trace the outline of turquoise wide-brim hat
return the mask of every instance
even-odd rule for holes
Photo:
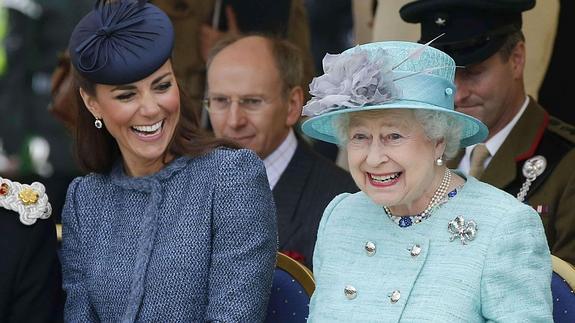
[[[335,144],[339,142],[334,120],[342,114],[362,111],[392,109],[418,109],[443,112],[453,116],[462,126],[460,147],[464,147],[481,142],[488,136],[488,128],[477,119],[454,110],[455,86],[453,82],[456,67],[452,58],[443,52],[427,45],[400,41],[388,41],[362,45],[349,49],[338,55],[326,55],[323,62],[325,74],[315,78],[310,85],[310,93],[313,97],[304,107],[303,114],[311,117],[302,124],[302,131],[310,137]]]

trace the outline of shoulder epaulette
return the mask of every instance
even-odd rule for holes
[[[0,177],[0,206],[9,210],[15,211],[19,214],[19,218],[22,223],[26,225],[32,225],[39,219],[46,219],[50,217],[52,210],[48,197],[45,193],[45,186],[37,181],[29,185],[16,182]]]
[[[575,144],[575,126],[574,126],[554,117],[550,117],[548,129],[553,132],[570,142]]]

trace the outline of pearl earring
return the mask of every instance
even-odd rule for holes
[[[103,125],[102,121],[100,120],[102,119],[96,118],[96,121],[95,119],[94,124],[97,129],[101,129]]]
[[[444,164],[444,162],[442,158],[440,157],[435,160],[435,164],[438,166],[443,166]]]

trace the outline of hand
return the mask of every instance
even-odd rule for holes
[[[201,26],[200,37],[200,47],[202,58],[207,62],[207,57],[210,50],[220,39],[227,35],[234,35],[240,33],[239,28],[237,22],[236,15],[233,9],[229,4],[225,8],[225,13],[228,24],[228,31],[222,32],[212,26],[205,24]]]

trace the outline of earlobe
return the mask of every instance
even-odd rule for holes
[[[303,105],[304,97],[302,88],[300,86],[296,86],[290,90],[288,100],[288,112],[286,124],[290,127],[296,124],[299,120],[301,116]]]
[[[435,144],[436,154],[436,159],[440,159],[443,158],[445,151],[446,147],[446,143],[444,138],[441,138],[437,140]],[[437,154],[437,152],[440,152],[440,154]]]

